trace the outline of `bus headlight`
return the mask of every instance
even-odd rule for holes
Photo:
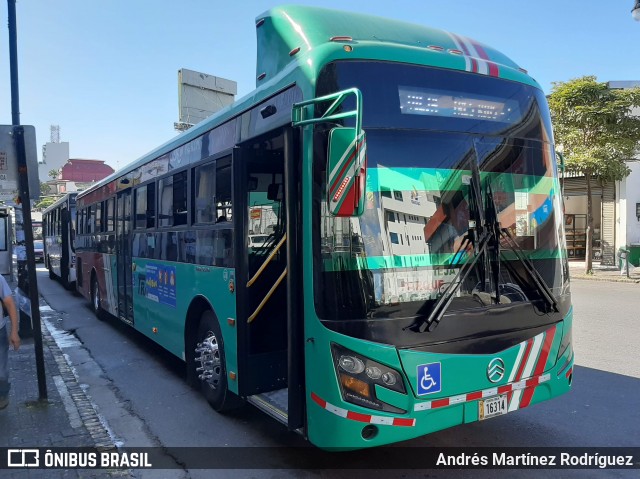
[[[338,362],[341,369],[353,374],[358,374],[365,370],[363,361],[358,358],[354,356],[348,355],[341,355]]]
[[[405,413],[406,411],[381,401],[376,396],[376,385],[401,393],[406,395],[406,390],[400,373],[388,367],[336,344],[332,344],[331,348],[342,396],[346,402],[373,409],[396,413]]]

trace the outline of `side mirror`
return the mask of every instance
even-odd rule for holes
[[[366,182],[366,143],[365,132],[361,129],[359,136],[356,128],[346,128],[338,127],[331,130],[329,136],[327,171],[327,198],[329,211],[333,216],[344,217],[361,216],[364,210]]]

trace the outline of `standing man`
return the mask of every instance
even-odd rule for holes
[[[21,341],[18,332],[18,316],[15,304],[10,287],[4,277],[0,274],[0,299],[2,303],[2,313],[0,319],[0,410],[6,408],[9,402],[8,396],[10,385],[8,379],[9,368],[8,361],[8,357],[9,345],[11,344],[15,351],[19,349]],[[11,326],[11,333],[8,332],[8,327],[7,316],[10,316]]]

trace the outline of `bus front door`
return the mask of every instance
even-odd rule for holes
[[[117,196],[116,247],[117,269],[118,303],[118,317],[129,324],[133,324],[132,283],[131,226],[131,216],[132,207],[131,190],[125,190]]]
[[[296,196],[298,178],[288,170],[289,163],[294,164],[293,129],[282,129],[256,142],[236,148],[233,157],[233,194],[236,271],[236,304],[238,328],[238,383],[240,395],[295,430],[302,426],[304,396],[302,371],[303,365],[303,323],[301,314],[294,313],[301,290],[299,286],[300,277],[295,272],[299,259],[297,255],[298,241],[297,229],[298,203]]]

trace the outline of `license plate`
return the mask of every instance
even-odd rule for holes
[[[482,420],[505,414],[507,413],[507,395],[500,395],[489,399],[479,400],[478,404],[479,408],[479,420]]]

